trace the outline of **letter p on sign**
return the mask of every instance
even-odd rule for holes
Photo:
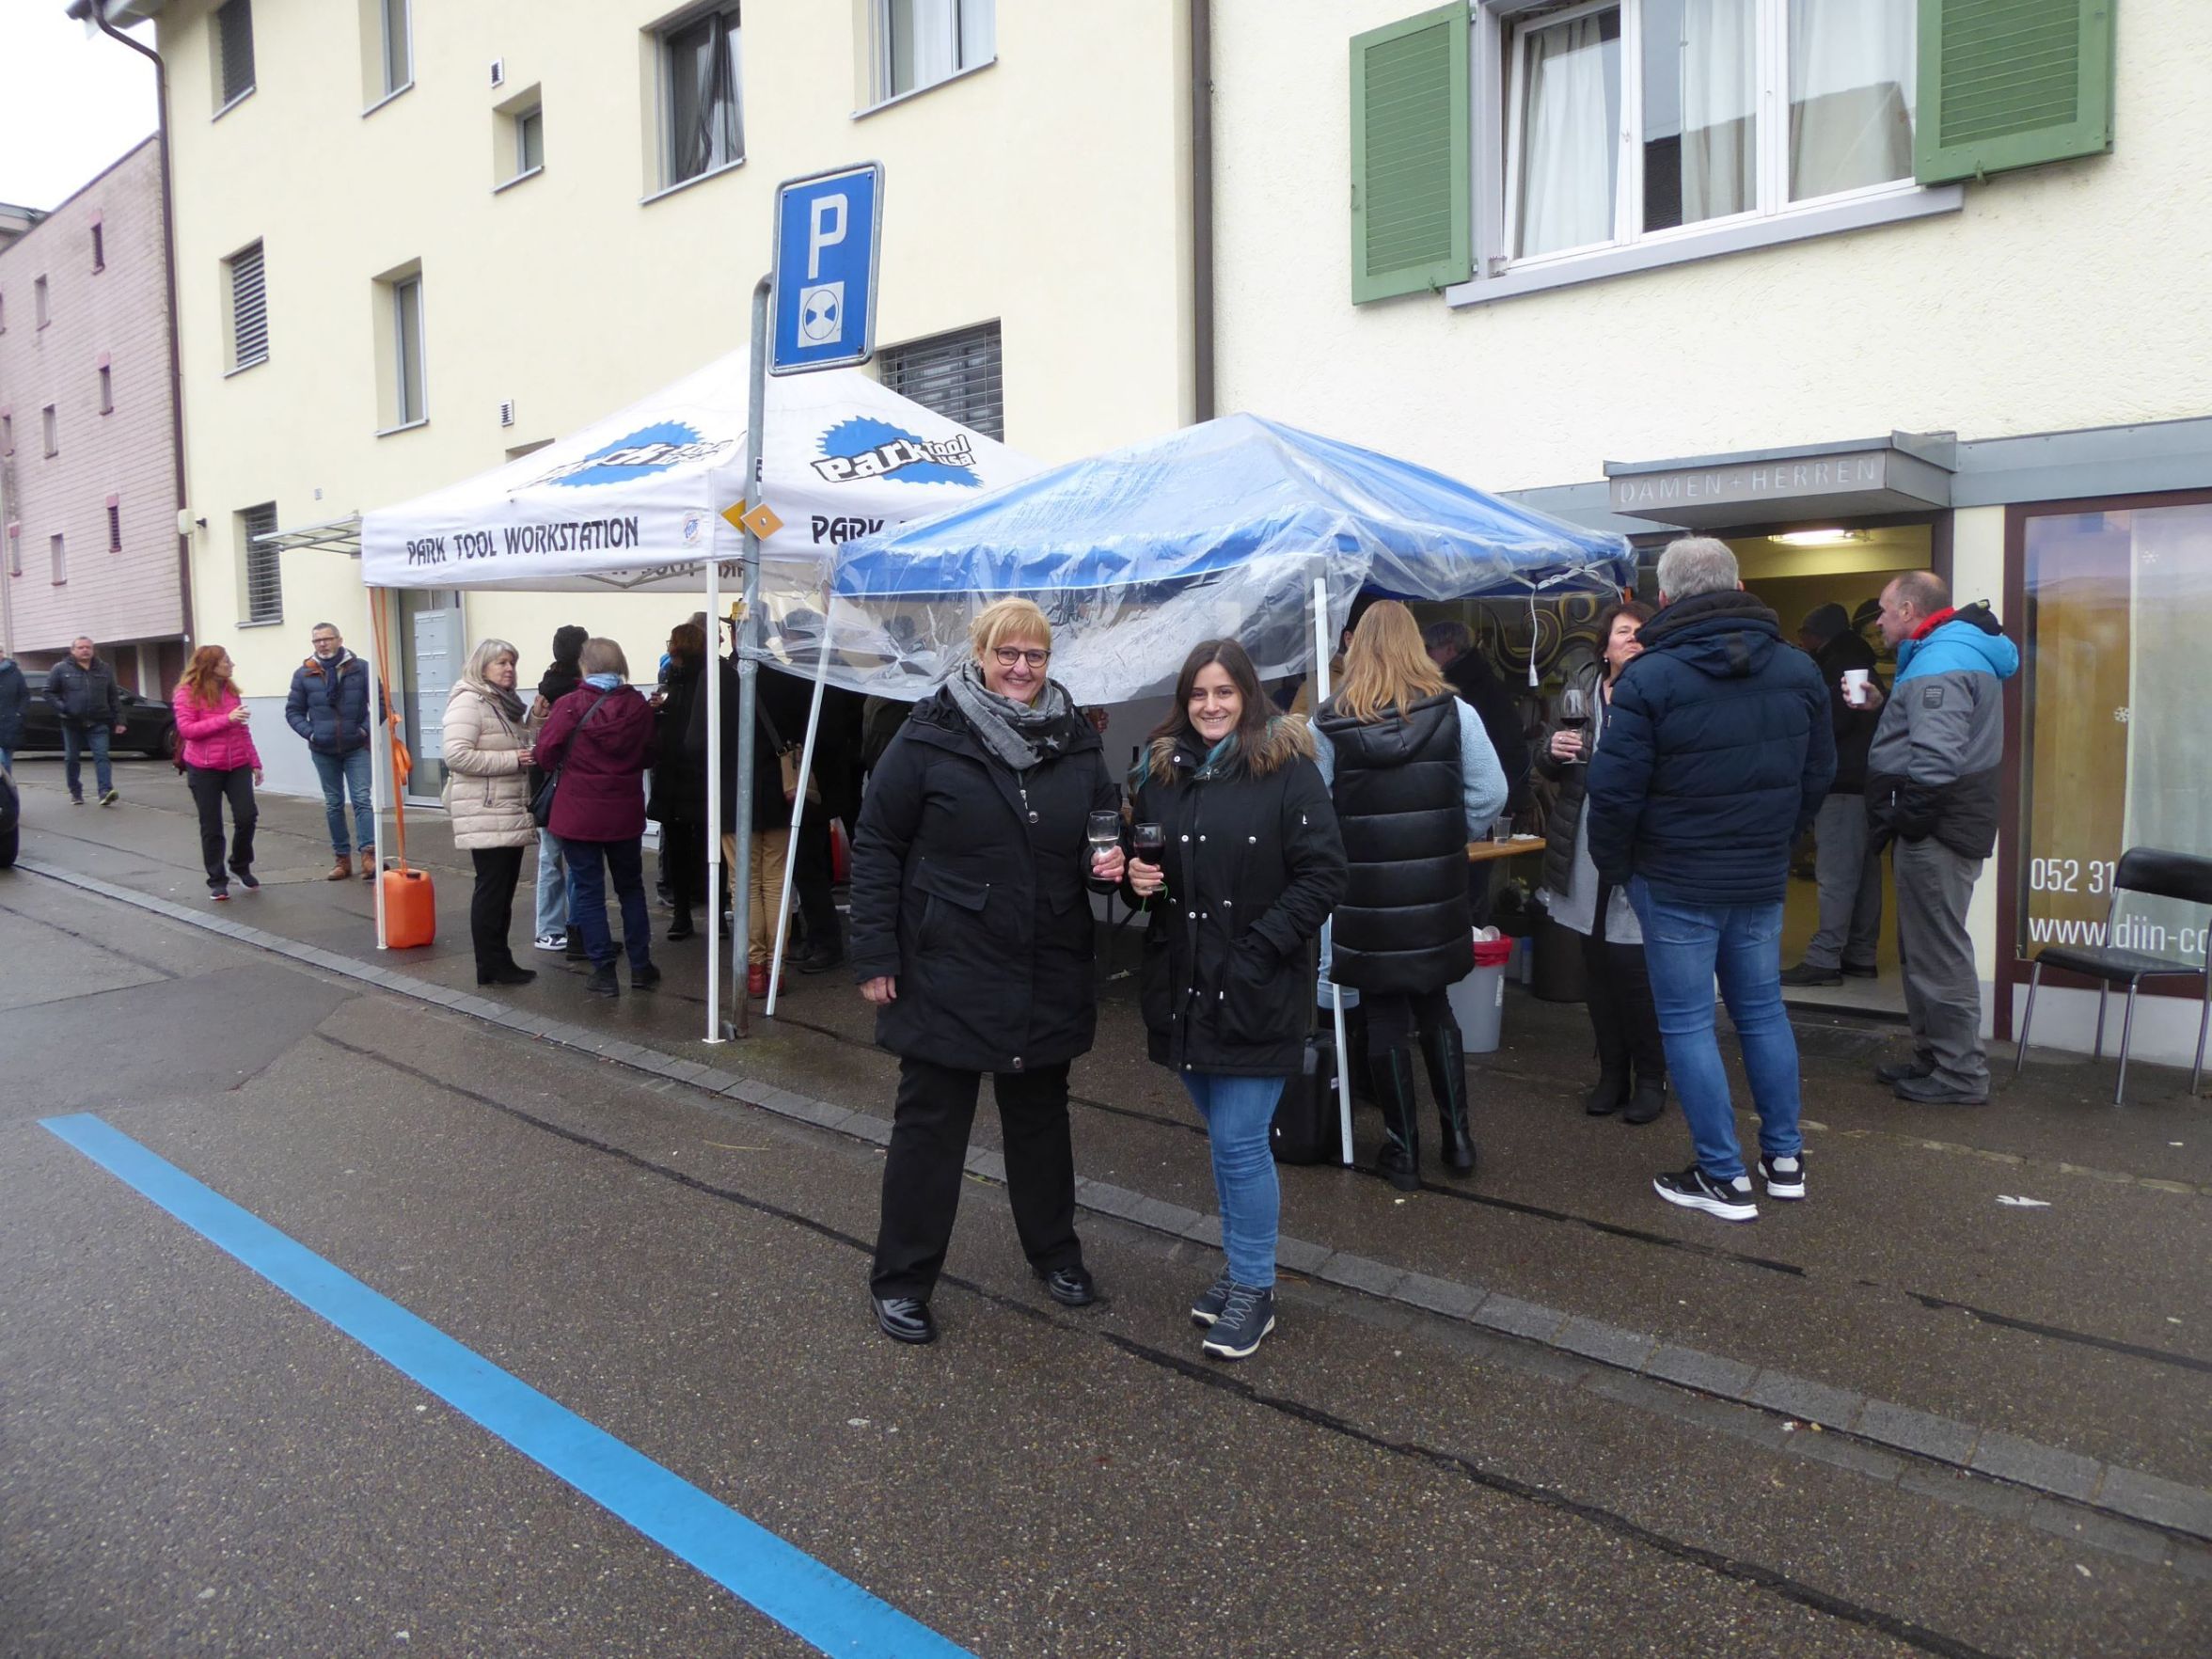
[[[807,277],[811,280],[819,277],[821,255],[824,249],[842,244],[845,240],[847,217],[847,198],[841,194],[815,197],[810,203]]]

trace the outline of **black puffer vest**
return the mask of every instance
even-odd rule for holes
[[[1350,869],[1348,892],[1335,913],[1332,979],[1365,992],[1427,992],[1456,982],[1469,972],[1470,924],[1459,699],[1449,692],[1415,703],[1403,719],[1391,716],[1365,724],[1339,714],[1332,699],[1316,722],[1334,749],[1333,793]]]

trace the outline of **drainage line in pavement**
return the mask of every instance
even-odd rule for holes
[[[1094,1335],[1131,1357],[1322,1430],[1398,1457],[1418,1461],[1510,1498],[1556,1510],[1723,1577],[1753,1586],[1827,1617],[1870,1628],[1944,1659],[2001,1659],[1999,1655],[1882,1611],[1851,1603],[1768,1568],[1661,1533],[1620,1513],[1492,1470],[1469,1458],[1410,1442],[1390,1441],[1326,1410],[1267,1393],[1223,1370],[1111,1331],[1085,1332],[1082,1326],[1011,1296],[954,1274],[943,1274],[940,1280],[1024,1319],[1070,1335]],[[872,1243],[814,1217],[693,1176],[335,1036],[318,1032],[317,1040],[497,1112],[574,1145],[758,1214],[783,1221],[865,1256],[873,1255]]]
[[[2126,1356],[2212,1374],[2212,1362],[2188,1354],[2172,1352],[2125,1341],[2069,1330],[1995,1312],[1968,1304],[1909,1290],[1906,1294],[1931,1311],[1959,1311],[1985,1323],[2063,1341],[2094,1347]],[[1859,1284],[1880,1289],[1888,1288],[1862,1279]]]

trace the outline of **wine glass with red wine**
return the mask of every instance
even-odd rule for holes
[[[1581,736],[1589,723],[1589,712],[1587,694],[1580,688],[1570,687],[1562,692],[1560,702],[1560,720],[1563,727]],[[1585,736],[1583,749],[1574,764],[1584,764],[1588,758],[1588,741]]]

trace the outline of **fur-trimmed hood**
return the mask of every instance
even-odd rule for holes
[[[1316,747],[1306,719],[1293,714],[1280,714],[1271,717],[1256,746],[1236,757],[1237,764],[1253,777],[1266,777],[1299,759],[1315,760]],[[1139,786],[1149,778],[1172,788],[1196,771],[1206,756],[1199,735],[1186,723],[1177,732],[1155,737],[1130,782]]]

